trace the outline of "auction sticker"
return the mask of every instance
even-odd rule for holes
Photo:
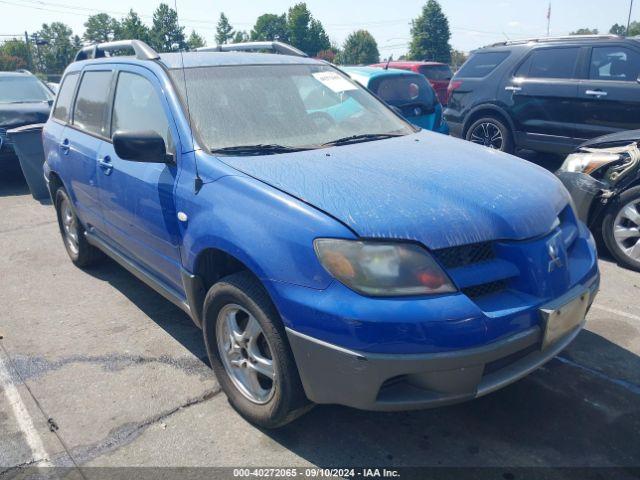
[[[339,93],[346,91],[353,90],[357,90],[357,87],[353,84],[335,72],[327,71],[314,73],[312,75],[319,81],[334,92]]]

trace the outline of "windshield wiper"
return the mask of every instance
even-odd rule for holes
[[[245,145],[225,147],[217,149],[212,149],[210,153],[225,155],[263,155],[293,152],[307,150],[314,148],[310,146],[303,146],[295,147],[276,144],[256,144],[254,145]]]
[[[326,146],[343,145],[353,143],[357,143],[367,141],[371,141],[388,138],[405,136],[407,134],[395,133],[378,133],[376,134],[365,134],[353,135],[341,138],[327,142],[322,144],[322,146]]]

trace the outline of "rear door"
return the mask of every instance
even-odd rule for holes
[[[179,231],[174,195],[178,171],[177,164],[133,162],[119,158],[114,149],[112,142],[108,140],[100,151],[98,182],[108,235],[124,253],[134,259],[164,283],[180,291],[182,287],[180,274]],[[128,66],[118,72],[110,123],[110,137],[117,131],[128,132],[154,131],[163,137],[169,153],[173,154],[177,163],[181,160],[174,145],[179,136],[158,79],[148,70],[142,67]]]
[[[77,214],[87,228],[94,228],[100,231],[104,230],[102,211],[98,197],[97,180],[97,167],[98,153],[102,144],[106,138],[105,122],[108,102],[112,86],[113,70],[105,67],[93,68],[84,71],[80,80],[75,101],[70,125],[66,127],[60,148],[66,158],[64,178],[68,180],[68,186],[73,199]]]
[[[518,144],[535,148],[539,148],[545,144],[559,150],[571,150],[575,144],[575,112],[578,105],[578,85],[577,70],[581,47],[568,46],[540,48],[532,50],[517,67],[505,84],[504,91],[499,93],[510,110],[514,121]]]
[[[577,136],[583,139],[588,139],[622,130],[640,129],[640,84],[638,78],[640,71],[640,51],[623,44],[618,45],[594,46],[588,54],[587,70],[584,75],[585,79],[579,83],[580,108],[578,109]]]

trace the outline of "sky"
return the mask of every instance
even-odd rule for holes
[[[546,35],[549,1],[545,0],[440,0],[443,10],[449,19],[452,36],[451,43],[454,48],[467,52],[484,45],[507,39],[527,38]],[[392,54],[396,57],[406,52],[410,34],[410,20],[418,16],[426,0],[305,0],[314,17],[322,22],[332,41],[340,45],[351,32],[358,29],[368,29],[377,40],[382,58]],[[105,12],[117,17],[123,17],[131,7],[138,12],[146,23],[151,24],[151,14],[161,0],[93,0],[90,4],[75,0],[0,0],[0,39],[6,39],[10,35],[30,33],[39,29],[42,23],[61,21],[67,24],[80,36],[84,30],[83,24],[90,14]],[[209,45],[214,45],[215,26],[221,12],[225,13],[235,29],[249,31],[258,16],[264,13],[283,13],[298,0],[176,0],[180,20],[187,34],[194,29],[203,36]],[[626,24],[631,0],[551,0],[551,35],[564,35],[579,28],[597,28],[606,34],[613,23]],[[631,18],[640,20],[640,1],[637,1]],[[167,0],[172,8],[174,0]]]

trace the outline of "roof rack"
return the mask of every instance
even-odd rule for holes
[[[292,46],[282,42],[274,41],[262,41],[258,42],[249,42],[228,44],[218,45],[214,47],[203,47],[196,49],[196,51],[205,52],[211,52],[250,51],[270,50],[275,53],[279,54],[303,57],[309,57],[304,52]]]
[[[625,38],[618,35],[608,34],[589,34],[585,35],[574,35],[551,37],[530,38],[514,40],[509,40],[487,45],[482,48],[486,48],[502,46],[517,45],[529,43],[537,43],[570,41],[583,40],[603,40],[620,39]]]
[[[91,45],[83,47],[77,54],[74,61],[79,61],[88,59],[103,58],[107,56],[106,53],[126,49],[132,49],[139,60],[156,60],[160,58],[159,54],[152,48],[144,42],[139,40],[122,40]]]

